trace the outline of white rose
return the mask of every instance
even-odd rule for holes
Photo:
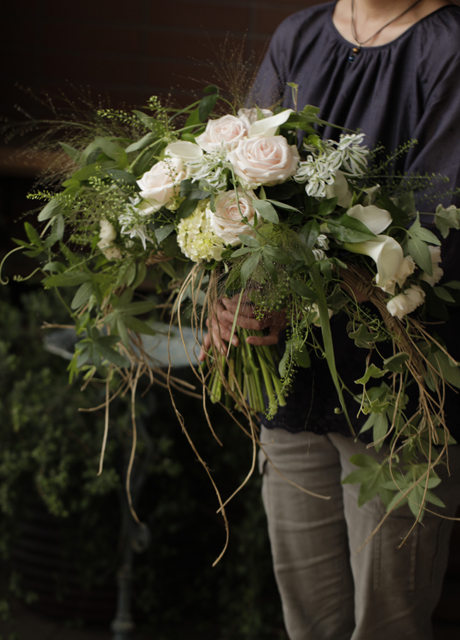
[[[349,190],[347,181],[343,173],[339,170],[337,170],[333,184],[326,184],[325,189],[327,198],[331,198],[338,197],[338,205],[342,207],[349,207],[352,199],[352,194]]]
[[[402,293],[396,296],[389,301],[386,306],[389,313],[393,316],[401,319],[403,317],[407,314],[413,311],[424,302],[425,293],[418,285],[413,285]]]
[[[386,210],[379,208],[374,205],[369,205],[364,207],[361,205],[356,205],[347,211],[347,214],[363,223],[370,231],[376,235],[381,234],[391,223],[392,219],[390,213]]]
[[[177,157],[167,157],[165,160],[157,163],[147,172],[143,176],[137,183],[141,189],[140,196],[149,202],[153,206],[152,211],[156,211],[171,202],[173,198],[179,194],[180,184],[182,180],[186,178],[182,159]]]
[[[416,265],[412,257],[410,255],[403,258],[401,265],[398,271],[394,277],[384,286],[382,288],[386,293],[394,294],[396,284],[398,284],[401,288],[407,278],[415,272]]]
[[[241,182],[248,188],[254,188],[263,184],[271,185],[283,182],[296,173],[299,160],[298,148],[289,145],[283,136],[271,136],[269,137],[256,137],[242,140],[234,150],[230,152],[229,159],[234,169],[235,174],[239,177]]]
[[[204,133],[197,137],[196,141],[199,146],[206,151],[209,152],[219,149],[222,145],[229,150],[234,148],[240,141],[248,135],[248,129],[245,122],[239,118],[231,115],[227,115],[215,120],[209,120]]]
[[[119,248],[112,245],[117,236],[117,233],[113,225],[106,220],[101,220],[100,223],[100,233],[99,231],[100,240],[97,245],[108,260],[115,260],[123,257]]]
[[[424,272],[423,273],[420,278],[421,280],[425,281],[433,287],[436,284],[440,281],[444,273],[442,268],[439,266],[441,261],[441,247],[439,246],[427,245],[430,251],[433,271],[433,275],[431,276]]]
[[[233,191],[225,192],[216,199],[215,204],[215,212],[212,212],[210,208],[207,209],[207,216],[210,221],[210,225],[215,234],[221,238],[226,244],[234,246],[242,243],[239,239],[240,233],[255,237],[255,232],[253,228],[243,221],[243,217],[247,219],[248,223],[254,223],[255,210],[252,204],[252,199],[256,198],[255,194],[251,191],[244,193],[242,189],[238,189],[237,192]]]

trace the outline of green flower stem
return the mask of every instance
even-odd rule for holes
[[[273,349],[267,346],[268,345],[263,345],[262,348],[264,354],[270,365],[272,380],[275,390],[277,394],[277,400],[280,406],[286,406],[286,401],[284,395],[282,391],[282,386],[281,381],[277,373],[276,368],[275,361],[273,357]]]
[[[262,385],[260,377],[260,369],[256,359],[254,356],[252,347],[247,343],[246,339],[251,335],[248,330],[242,329],[241,334],[243,339],[242,343],[245,349],[247,360],[250,364],[252,371],[251,378],[254,388],[254,394],[257,401],[254,405],[250,404],[255,411],[263,411],[265,406]],[[253,351],[257,353],[257,348]]]
[[[225,376],[226,363],[226,359],[223,354],[220,359],[221,370],[216,371],[212,378],[210,390],[211,402],[216,403],[220,402],[222,395],[222,387],[223,385],[221,376]]]

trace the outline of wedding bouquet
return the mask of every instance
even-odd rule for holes
[[[412,190],[424,182],[424,177],[397,176],[382,183],[391,161],[370,163],[363,133],[342,132],[336,140],[323,140],[317,131],[325,124],[311,105],[300,111],[245,109],[220,98],[217,88],[211,85],[202,100],[183,110],[165,110],[154,97],[149,102],[149,112],[100,110],[95,120],[70,130],[60,145],[71,161],[60,191],[39,191],[31,196],[48,201],[38,216],[41,232],[26,223],[27,241],[16,241],[25,254],[39,259],[45,289],[76,289],[68,308],[78,339],[70,369],[71,377],[82,371],[86,383],[96,377],[106,381],[106,426],[110,400],[118,393],[130,392],[134,399],[139,376],[147,374],[153,382],[190,389],[160,369],[143,348],[142,337],[156,332],[144,316],[155,313],[181,324],[183,302],[190,299],[188,313],[199,339],[205,317],[215,323],[215,307],[222,296],[234,297],[240,304],[249,302],[259,318],[278,311],[285,314],[288,336],[282,358],[276,348],[252,347],[247,343],[248,332],[234,324],[233,331],[239,333],[241,346],[223,354],[215,344],[207,355],[208,373],[199,369],[197,374],[215,402],[224,396],[228,410],[241,409],[250,421],[253,441],[257,440],[254,418],[259,411],[273,417],[278,406],[289,402],[289,388],[298,366],[309,367],[313,355],[326,358],[345,419],[350,423],[344,397],[345,389],[335,362],[331,316],[340,313],[349,316],[349,337],[357,347],[369,350],[373,356],[358,382],[363,392],[353,395],[358,412],[368,417],[361,431],[372,430],[376,450],[386,441],[389,453],[383,466],[366,456],[356,456],[357,470],[345,481],[361,483],[361,503],[379,494],[389,510],[407,502],[418,520],[427,501],[442,505],[431,490],[439,481],[435,471],[452,439],[445,424],[443,405],[445,384],[460,387],[460,371],[441,341],[427,331],[424,321],[427,308],[443,311],[458,301],[460,282],[439,283],[442,274],[439,236],[460,227],[460,210],[439,205],[432,217],[438,236],[421,225]],[[418,408],[408,416],[406,387],[412,383],[418,390]],[[379,310],[376,315],[356,299],[358,291]],[[392,346],[392,356],[385,357],[378,346],[385,341]],[[210,117],[217,104],[226,106],[218,117]],[[112,381],[117,374],[121,384],[111,393]]]

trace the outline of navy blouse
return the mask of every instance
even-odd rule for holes
[[[251,99],[262,108],[281,101],[284,107],[294,108],[291,90],[285,83],[293,82],[299,85],[298,109],[307,104],[318,106],[323,120],[354,130],[359,129],[365,133],[369,147],[380,144],[391,154],[402,144],[414,138],[419,144],[398,159],[395,169],[405,173],[436,173],[449,177],[449,185],[440,184],[436,201],[448,205],[452,196],[444,196],[445,190],[460,187],[460,8],[454,5],[444,6],[418,22],[390,43],[375,47],[364,47],[357,53],[353,52],[353,44],[345,40],[335,28],[332,18],[335,1],[303,10],[287,18],[276,31],[256,78]],[[267,427],[281,427],[291,431],[308,430],[318,433],[337,432],[350,433],[343,417],[333,412],[339,403],[325,363],[315,359],[310,369],[299,371],[287,408],[281,408]],[[358,393],[361,387],[352,386],[354,380],[364,374],[366,350],[356,348],[346,334],[346,321],[339,317],[332,320],[338,371],[348,386]],[[452,232],[442,248],[444,280],[460,279],[460,231]],[[453,308],[448,324],[435,329],[445,339],[451,354],[460,361],[460,313]],[[446,406],[448,425],[454,436],[460,437],[460,426],[456,417],[460,410],[460,396],[451,390],[448,394]],[[326,126],[324,138],[337,138],[341,131]],[[421,200],[418,207],[423,211],[433,210],[435,204]],[[352,400],[348,403],[350,416],[356,414],[357,404]],[[357,428],[362,420],[354,421]]]

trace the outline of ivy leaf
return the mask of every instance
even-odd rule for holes
[[[383,377],[387,372],[378,368],[375,364],[372,364],[367,367],[365,374],[362,378],[355,380],[355,383],[363,385],[367,384],[371,378],[379,378]]]
[[[408,228],[408,232],[411,238],[417,238],[425,242],[436,245],[440,246],[442,244],[437,237],[430,231],[426,228],[422,227],[419,219],[419,215],[417,213],[417,218],[415,222]]]
[[[439,287],[434,287],[433,290],[436,296],[440,299],[446,302],[454,303],[456,302],[452,295],[447,291],[447,289],[441,286],[437,286]]]
[[[460,229],[460,209],[459,209],[452,205],[446,209],[441,205],[439,205],[436,210],[435,215],[435,223],[443,238],[448,236],[450,229]]]
[[[402,373],[406,370],[405,363],[409,360],[409,356],[406,352],[401,352],[383,361],[383,363],[386,369],[392,372],[397,373]]]
[[[360,324],[358,329],[348,334],[349,338],[354,340],[357,347],[364,348],[369,348],[373,343],[385,340],[385,337],[379,334],[370,332],[364,324]]]
[[[383,502],[388,496],[387,491],[383,484],[388,480],[389,474],[388,470],[370,456],[358,454],[351,457],[350,461],[359,468],[348,475],[342,482],[342,484],[361,484],[358,499],[358,506],[362,506],[367,502],[373,499],[377,495],[381,495]]]

